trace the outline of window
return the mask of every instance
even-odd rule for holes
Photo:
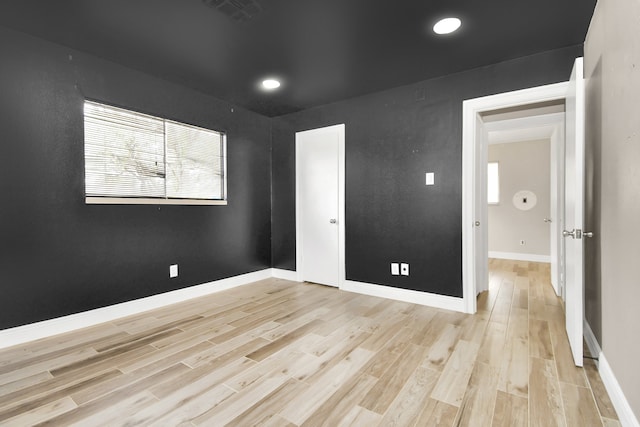
[[[499,204],[499,171],[498,162],[488,162],[488,173],[487,188],[488,204]]]
[[[226,139],[223,133],[85,100],[84,109],[85,143],[85,181],[86,203],[107,204],[111,203],[134,204],[226,204]]]

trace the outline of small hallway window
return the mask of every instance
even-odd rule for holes
[[[489,162],[488,165],[487,193],[488,199],[488,204],[499,204],[499,166],[498,162]]]

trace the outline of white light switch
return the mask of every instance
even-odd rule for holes
[[[399,275],[399,264],[397,263],[391,263],[391,274],[394,275]]]
[[[409,276],[409,264],[407,263],[401,263],[400,268],[401,275],[408,276]]]
[[[172,265],[170,265],[170,278],[173,278],[178,276],[178,265],[176,264]]]
[[[434,173],[432,172],[427,172],[426,175],[426,185],[434,185]]]

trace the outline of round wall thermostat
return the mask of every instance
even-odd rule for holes
[[[531,191],[526,190],[522,190],[515,193],[512,200],[513,204],[517,209],[525,211],[532,209],[537,203],[537,196]]]

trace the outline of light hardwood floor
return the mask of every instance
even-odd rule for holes
[[[573,366],[564,327],[562,308],[549,283],[549,272],[547,264],[490,260],[490,290],[479,297],[479,313],[468,315],[345,292],[322,286],[271,279],[114,322],[0,351],[0,425],[93,425],[320,426],[429,426],[433,425],[504,426],[611,426],[620,425],[592,361],[584,369]]]

